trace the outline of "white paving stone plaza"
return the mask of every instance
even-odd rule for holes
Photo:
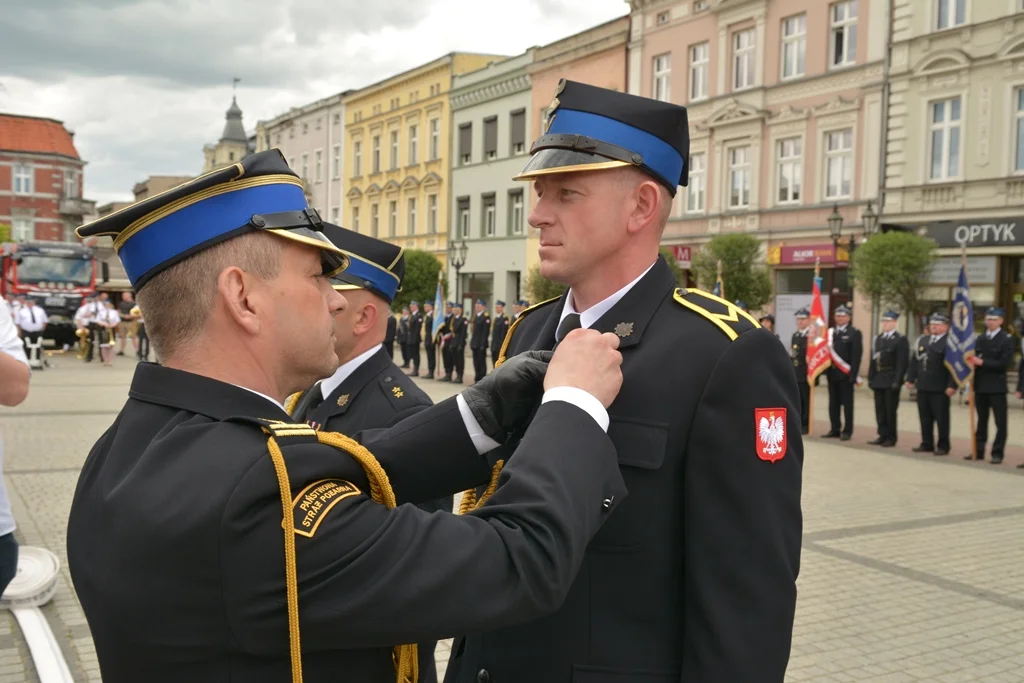
[[[1011,401],[1008,461],[1001,466],[962,461],[963,447],[946,458],[911,455],[917,423],[915,406],[905,399],[900,408],[900,449],[880,449],[864,445],[874,434],[870,394],[858,390],[856,430],[850,442],[811,438],[806,441],[803,500],[805,531],[794,642],[787,681],[824,683],[929,681],[936,683],[1019,683],[1024,681],[1024,470],[1012,468],[1024,452],[1024,414],[1018,401]],[[55,599],[43,609],[77,682],[101,680],[87,625],[73,592],[66,566],[65,540],[67,516],[81,465],[92,443],[109,426],[126,398],[134,362],[118,357],[114,368],[82,364],[70,356],[53,356],[51,369],[35,373],[29,398],[21,407],[0,411],[0,424],[5,446],[4,471],[19,526],[19,542],[49,548],[65,562]],[[0,683],[38,681],[17,623],[6,611],[0,617]],[[447,397],[460,387],[419,379],[435,401]],[[954,437],[966,435],[966,407],[954,405]],[[828,412],[824,384],[816,398],[817,434]],[[439,666],[443,669],[447,648],[438,648]]]

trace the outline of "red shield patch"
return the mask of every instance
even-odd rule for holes
[[[756,453],[759,458],[766,461],[774,462],[783,458],[787,450],[786,408],[757,408],[754,416],[756,440]]]

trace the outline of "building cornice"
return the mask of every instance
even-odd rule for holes
[[[474,105],[498,99],[522,92],[529,91],[531,87],[531,77],[524,72],[511,77],[484,84],[480,86],[453,94],[451,98],[451,105],[453,110],[459,110]]]
[[[347,91],[311,103],[300,107],[293,107],[288,111],[266,121],[262,120],[257,122],[257,130],[261,127],[266,130],[270,130],[276,127],[293,122],[297,118],[314,113],[336,106],[343,104],[343,99]]]

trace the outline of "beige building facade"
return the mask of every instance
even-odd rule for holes
[[[938,242],[940,262],[932,273],[928,310],[949,310],[951,290],[959,273],[961,244],[966,245],[971,293],[979,326],[987,305],[1007,308],[1007,323],[1024,317],[1024,1],[1013,0],[894,0],[888,131],[885,158],[883,228],[913,230]]]
[[[300,176],[310,205],[317,210],[324,219],[339,225],[344,225],[345,208],[343,179],[345,142],[345,117],[344,96],[348,93],[340,93],[288,111],[268,121],[258,121],[256,128],[256,152],[276,148],[281,151],[290,167]]]

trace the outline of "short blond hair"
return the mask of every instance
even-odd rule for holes
[[[235,266],[264,280],[274,279],[280,272],[284,243],[281,238],[265,233],[255,232],[241,235],[194,254],[152,277],[137,293],[137,303],[144,315],[147,333],[158,359],[166,359],[185,350],[196,341],[212,309],[217,289],[217,279],[225,268]]]

